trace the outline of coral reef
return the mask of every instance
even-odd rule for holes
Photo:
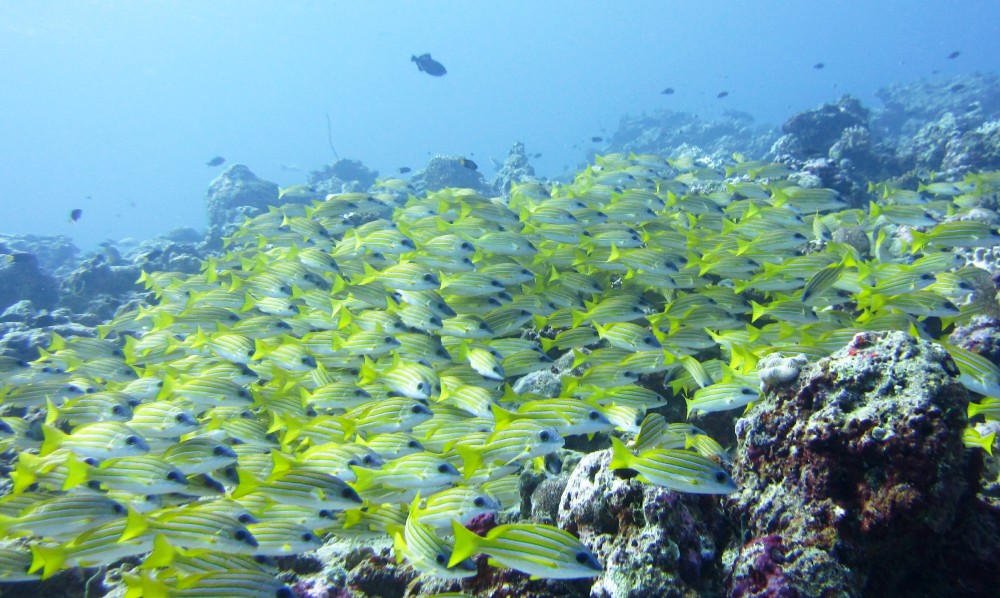
[[[859,100],[850,96],[843,96],[837,102],[825,104],[819,108],[802,112],[793,116],[782,125],[782,132],[786,135],[776,143],[786,148],[794,148],[792,152],[805,159],[826,155],[846,130],[866,125],[870,112],[861,105]]]
[[[319,170],[311,172],[308,179],[310,187],[321,196],[331,193],[342,193],[367,190],[375,183],[379,173],[370,169],[358,160],[340,159]]]
[[[449,187],[474,189],[485,193],[488,187],[481,172],[477,169],[462,164],[463,156],[455,155],[447,156],[439,155],[431,158],[425,167],[413,175],[410,182],[416,191],[425,192],[434,191]]]
[[[513,145],[504,161],[502,166],[489,184],[492,191],[498,195],[507,195],[513,183],[536,180],[534,168],[529,163],[524,143],[518,142]]]
[[[946,595],[952,592],[984,595],[1000,571],[997,543],[970,543],[965,535],[973,528],[980,539],[996,532],[1000,514],[981,505],[974,493],[979,457],[967,451],[961,441],[968,395],[957,379],[957,368],[941,347],[899,332],[858,334],[847,347],[809,367],[792,388],[773,388],[737,425],[738,446],[733,469],[741,490],[727,501],[728,512],[742,526],[742,538],[727,548],[727,594],[740,596],[883,595]]]
[[[39,267],[38,259],[34,254],[18,252],[0,256],[0,309],[4,309],[20,301],[25,300],[31,301],[36,308],[51,309],[57,305],[59,297],[57,280]]]
[[[260,211],[266,211],[267,207],[277,203],[279,191],[277,184],[259,178],[244,165],[234,164],[222,172],[209,186],[206,199],[210,236],[219,238],[232,230],[225,227],[238,221],[238,210],[253,209],[246,215],[252,215]]]

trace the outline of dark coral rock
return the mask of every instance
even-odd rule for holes
[[[141,267],[132,265],[111,265],[107,253],[95,253],[62,281],[62,296],[61,305],[77,312],[94,311],[99,319],[109,319],[119,304],[131,293],[142,290],[136,283],[141,273]],[[99,305],[91,305],[95,300]]]
[[[322,195],[333,193],[341,193],[368,190],[376,181],[379,173],[368,168],[361,161],[346,159],[340,159],[317,171],[312,171],[309,176],[308,181],[311,187]]]
[[[872,119],[875,128],[891,135],[913,136],[926,122],[938,120],[948,112],[958,116],[978,111],[977,122],[974,126],[1000,116],[1000,79],[997,75],[966,74],[938,81],[921,81],[893,84],[880,89],[875,94],[884,104],[884,108],[875,111]]]
[[[535,172],[533,167],[529,164],[525,146],[522,142],[517,142],[510,150],[502,166],[490,183],[491,190],[496,194],[506,196],[512,184],[535,179]]]
[[[249,207],[259,211],[266,211],[267,207],[278,203],[278,184],[260,179],[245,166],[240,164],[234,164],[221,173],[210,185],[207,194],[206,204],[211,234],[214,238],[221,235],[225,225],[229,223],[241,223],[237,209],[243,207]]]
[[[14,253],[0,257],[0,310],[4,310],[11,305],[24,300],[31,301],[36,308],[43,309],[50,309],[56,305],[59,299],[58,283],[56,279],[42,271],[35,255],[28,253]]]
[[[862,106],[858,99],[848,96],[844,96],[835,103],[825,104],[819,108],[802,112],[792,117],[782,125],[782,131],[796,138],[803,157],[812,157],[826,155],[845,129],[865,125],[869,116],[869,111]]]
[[[562,495],[568,482],[568,475],[551,478],[547,478],[536,486],[530,497],[530,514],[533,521],[550,525],[554,525],[557,518]]]
[[[941,346],[897,332],[860,334],[844,349],[806,369],[792,388],[772,390],[738,424],[734,474],[741,491],[728,499],[728,508],[743,531],[741,540],[727,549],[728,593],[735,596],[771,596],[780,587],[784,595],[948,595],[958,587],[971,594],[980,594],[985,570],[995,577],[1000,575],[1000,561],[989,561],[998,551],[995,535],[989,548],[967,546],[959,531],[969,527],[971,517],[979,527],[995,528],[996,514],[985,513],[975,494],[979,458],[965,448],[962,441],[968,395],[957,379],[957,368]]]
[[[428,163],[426,167],[414,175],[411,180],[413,187],[419,191],[436,191],[447,187],[468,188],[483,192],[488,190],[482,174],[479,170],[470,168],[462,164],[463,156],[434,156]]]
[[[718,547],[729,534],[729,526],[722,515],[717,497],[681,494],[634,480],[620,479],[609,468],[611,451],[601,451],[584,457],[570,475],[562,499],[558,520],[558,526],[578,535],[581,541],[592,549],[604,566],[604,573],[593,581],[590,595],[596,598],[636,598],[648,596],[673,596],[715,594],[721,591]]]
[[[416,576],[416,572],[406,565],[397,564],[395,560],[383,554],[373,554],[368,558],[363,560],[350,571],[349,588],[362,593],[362,595],[374,598],[401,598],[405,595],[407,586]]]
[[[984,316],[977,316],[968,324],[959,327],[949,336],[948,343],[984,356],[995,364],[1000,365],[1000,320]]]
[[[614,151],[671,156],[675,157],[692,152],[718,159],[728,159],[737,146],[747,157],[756,158],[764,155],[778,136],[777,130],[767,126],[754,126],[753,118],[745,113],[729,111],[720,119],[703,119],[689,113],[666,110],[658,110],[651,113],[635,117],[627,115],[620,120],[618,128],[609,141],[609,147],[601,153]]]
[[[48,236],[25,234],[0,234],[0,260],[5,255],[21,253],[30,253],[36,257],[40,268],[50,273],[55,273],[60,269],[72,265],[79,251],[70,238],[64,235]]]

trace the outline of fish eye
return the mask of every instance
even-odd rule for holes
[[[578,564],[585,565],[589,564],[592,560],[592,556],[587,552],[581,551],[576,554],[575,559]]]
[[[170,471],[166,476],[167,480],[175,482],[180,482],[182,475],[177,471]]]
[[[427,385],[423,382],[418,382],[416,385],[416,390],[421,391],[425,390]]]
[[[427,273],[421,277],[423,281],[428,282],[432,282],[434,279],[434,275],[430,273]]]
[[[319,517],[325,519],[334,519],[334,515],[333,514],[330,510],[326,509],[321,509],[318,513]]]
[[[420,444],[417,440],[413,439],[414,440],[409,440],[406,444],[407,448],[417,449],[422,448]]]
[[[646,336],[642,339],[645,344],[649,344],[651,345],[655,343],[656,339],[652,336]]]
[[[486,504],[486,500],[481,496],[478,496],[474,499],[473,503],[475,507],[479,508],[483,508]]]
[[[318,415],[318,413],[314,408],[310,407],[305,412],[305,414],[309,417],[314,417]]]
[[[415,414],[420,414],[428,412],[427,408],[422,405],[418,404],[411,406],[411,412]]]
[[[444,554],[440,553],[437,553],[435,557],[435,562],[436,560],[437,564],[443,567],[447,565],[447,559],[446,559]]]
[[[726,473],[722,471],[717,471],[714,476],[717,483],[722,483],[727,481],[728,477]]]
[[[281,587],[283,588],[278,589],[275,594],[275,598],[294,598],[295,596],[292,590],[286,587]]]
[[[308,532],[302,534],[301,539],[306,542],[311,542],[313,541],[315,537],[312,533]]]
[[[112,413],[115,415],[120,416],[124,414],[124,410],[122,406],[120,405],[115,405],[112,409]]]
[[[242,513],[238,515],[237,520],[244,525],[249,524],[257,523],[259,521],[255,517],[248,513]]]
[[[741,394],[749,396],[755,394],[755,392],[751,389],[746,387],[742,387],[744,388],[741,388]]]
[[[503,283],[497,280],[491,280],[490,283],[491,286],[499,288],[503,288]]]
[[[349,500],[356,501],[360,502],[360,498],[352,488],[348,487],[343,489],[340,493],[341,497]]]
[[[84,458],[83,462],[90,466],[95,467],[99,465],[99,461],[97,459],[92,457],[89,457],[85,459]]]
[[[139,439],[135,436],[134,435],[130,435],[125,438],[125,444],[129,446],[133,446],[137,444],[138,444]]]
[[[124,506],[116,502],[116,503],[113,504],[112,508],[112,512],[116,514],[124,514],[128,511],[127,510]]]
[[[316,363],[314,358],[311,356],[305,356],[300,360],[302,364],[312,367],[316,367]]]
[[[86,483],[87,487],[93,490],[97,491],[101,490],[101,485],[99,481],[97,480],[91,480]]]
[[[176,422],[181,423],[189,423],[189,418],[187,414],[183,413],[179,413],[174,418]]]
[[[588,413],[588,418],[593,421],[596,421],[600,419],[600,414],[595,410],[593,410]]]
[[[250,535],[247,530],[239,529],[234,533],[233,538],[241,542],[246,541]]]
[[[539,439],[543,442],[549,442],[551,439],[551,434],[546,430],[542,430],[544,431],[539,432]]]
[[[347,466],[358,466],[362,465],[356,460],[358,459],[351,458],[353,459],[349,459],[346,463]]]
[[[390,345],[396,343],[395,339],[393,337],[386,336],[383,340],[384,344]]]
[[[447,474],[451,472],[451,466],[447,464],[442,464],[437,467],[438,472],[443,474]]]
[[[431,325],[436,326],[434,327],[439,327],[443,325],[441,319],[436,316],[432,316],[429,321]]]
[[[232,451],[226,447],[222,445],[218,445],[213,448],[213,455],[218,456],[228,456]]]

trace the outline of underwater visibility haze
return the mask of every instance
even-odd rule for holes
[[[1000,573],[1000,469],[993,455],[1000,414],[1000,27],[993,1],[526,2],[0,1],[0,215],[0,596],[277,597],[994,596]]]

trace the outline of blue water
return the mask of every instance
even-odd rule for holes
[[[260,176],[284,185],[297,183],[333,158],[327,139],[326,113],[331,117],[333,142],[340,156],[358,159],[388,177],[403,165],[419,170],[433,154],[463,154],[476,160],[487,175],[515,141],[524,141],[541,176],[558,176],[601,148],[589,138],[613,134],[622,115],[668,108],[716,118],[725,108],[749,112],[761,123],[779,124],[792,114],[849,93],[877,108],[874,92],[888,83],[940,78],[967,72],[995,72],[1000,61],[1000,27],[996,1],[737,1],[407,2],[86,0],[0,1],[0,233],[68,234],[85,250],[106,239],[147,238],[178,226],[205,227],[204,190],[221,169],[203,165],[216,154],[248,166]],[[438,79],[417,71],[409,56],[429,52],[449,69]],[[73,208],[85,210],[79,223],[67,222]],[[669,97],[659,92],[668,85],[677,91]]]

